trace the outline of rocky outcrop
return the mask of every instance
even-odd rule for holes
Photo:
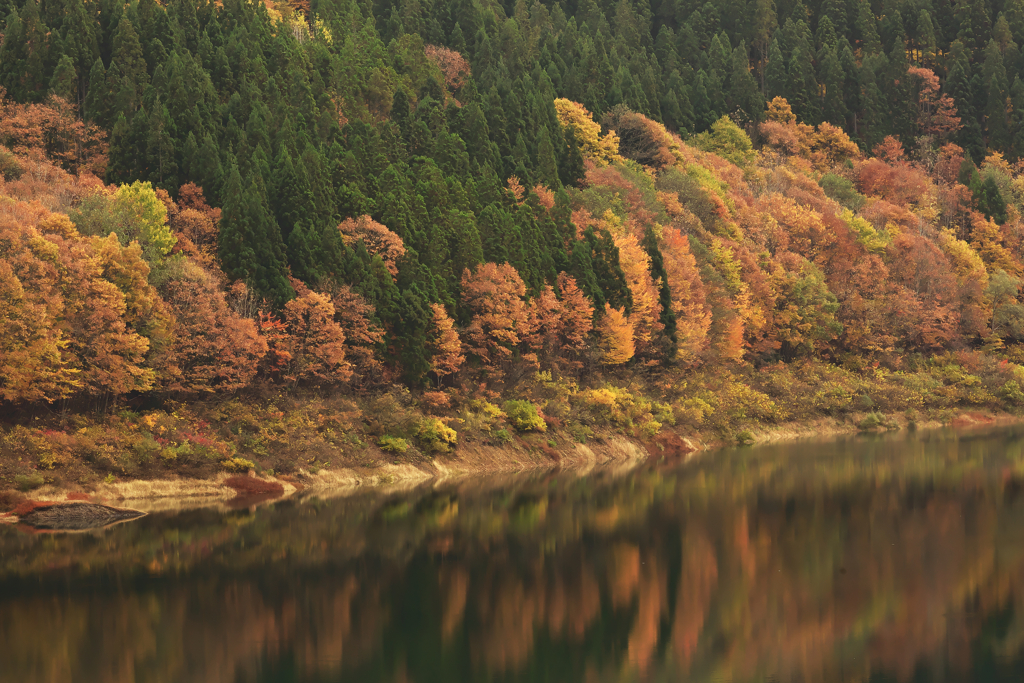
[[[105,527],[113,524],[138,518],[144,516],[146,513],[135,510],[79,501],[73,501],[34,506],[32,510],[18,517],[19,523],[43,530],[78,531]]]

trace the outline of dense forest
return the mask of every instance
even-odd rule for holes
[[[698,426],[720,406],[746,405],[739,417],[772,421],[792,417],[794,372],[818,411],[1024,404],[1024,307],[1020,299],[1024,237],[1024,0],[775,3],[764,0],[569,2],[250,2],[0,0],[0,175],[0,401],[30,411],[49,404],[107,406],[139,397],[185,399],[255,388],[337,388],[365,394],[403,382],[440,414],[470,397],[487,402],[527,381],[558,387],[558,397],[583,392],[627,426],[687,419]],[[557,423],[558,402],[551,405],[512,406],[511,424],[526,431]],[[636,381],[659,401],[636,408]],[[435,420],[435,437],[454,442],[452,429]],[[707,380],[717,372],[747,379]]]

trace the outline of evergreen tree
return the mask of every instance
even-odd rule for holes
[[[677,322],[673,307],[671,292],[668,282],[668,275],[664,265],[664,259],[658,244],[656,235],[652,227],[648,227],[645,231],[642,245],[651,260],[651,276],[658,283],[659,293],[659,302],[661,306],[660,321],[664,327],[664,334],[671,346],[670,351],[664,355],[671,359],[675,354],[675,346],[677,342]]]
[[[72,103],[78,103],[78,80],[72,59],[66,54],[61,57],[61,59],[50,81],[50,91],[55,95],[63,98]]]
[[[962,43],[955,41],[951,47],[949,59],[952,63],[946,85],[946,91],[950,93],[956,103],[963,127],[956,134],[956,141],[974,160],[980,160],[984,155],[985,148],[982,138],[982,130],[978,120],[978,115],[974,107],[975,96],[968,51]]]
[[[1007,100],[1009,93],[1009,87],[1001,54],[998,46],[994,40],[990,40],[985,52],[985,60],[982,70],[986,83],[986,107],[985,112],[988,147],[996,149],[1004,149],[1008,147],[1010,141],[1007,117]]]
[[[139,38],[128,16],[124,15],[118,25],[114,40],[114,50],[107,76],[107,90],[115,98],[113,103],[114,111],[123,112],[127,116],[133,114],[142,103],[142,95],[150,79]]]
[[[218,252],[226,274],[233,279],[242,281],[260,296],[279,305],[291,298],[293,292],[287,278],[287,268],[277,226],[268,209],[262,180],[255,176],[251,177],[244,190],[238,165],[233,163],[224,188],[222,213],[219,232]]]
[[[732,54],[731,58],[729,104],[731,109],[742,109],[751,120],[760,120],[764,110],[764,99],[758,89],[758,85],[750,70],[745,44],[741,41]]]
[[[773,39],[769,47],[769,53],[765,76],[765,97],[769,100],[779,96],[785,96],[789,87],[789,78],[786,65],[777,39]]]
[[[578,186],[585,180],[585,173],[583,159],[578,140],[569,127],[563,130],[563,142],[561,148],[562,153],[558,161],[558,175],[562,184],[566,186]]]

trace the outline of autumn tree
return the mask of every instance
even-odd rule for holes
[[[564,98],[559,98],[554,102],[559,122],[562,128],[572,132],[578,143],[583,156],[601,165],[619,160],[619,140],[614,130],[602,135],[600,126],[593,118],[590,112],[582,105]]]
[[[640,245],[636,237],[631,234],[624,234],[616,238],[620,261],[631,295],[632,306],[629,315],[636,352],[643,354],[649,352],[655,336],[665,328],[660,320],[661,314],[660,294],[650,272],[651,258]]]
[[[462,350],[462,344],[453,322],[442,305],[434,303],[430,305],[433,315],[431,332],[429,336],[431,353],[430,362],[430,368],[440,384],[444,377],[457,373],[465,360]]]
[[[393,277],[398,275],[398,268],[397,263],[406,252],[402,239],[396,234],[383,225],[373,220],[370,216],[364,215],[355,219],[349,218],[342,222],[338,227],[346,244],[353,244],[358,241],[362,241],[369,253],[381,257]]]
[[[471,321],[463,334],[466,351],[479,359],[490,374],[500,377],[518,349],[521,341],[531,333],[530,318],[526,303],[523,298],[526,292],[524,283],[516,270],[509,264],[484,263],[476,267],[472,272],[468,269],[462,275],[462,302]]]
[[[345,354],[345,339],[343,330],[335,320],[335,306],[330,296],[307,290],[285,304],[282,317],[288,332],[287,344],[290,357],[289,365],[284,374],[286,380],[297,383],[302,382],[314,385],[326,385],[342,383],[350,379],[352,371]]]
[[[921,135],[932,137],[942,141],[960,129],[961,125],[955,102],[951,96],[940,92],[939,78],[932,70],[921,67],[911,67],[907,72],[917,83],[917,127]]]
[[[808,261],[797,258],[792,259],[788,269],[777,272],[774,278],[774,284],[779,293],[774,314],[774,319],[783,348],[783,354],[790,358],[797,355],[818,353],[841,334],[842,326],[836,319],[839,303],[826,284],[822,272]]]
[[[619,153],[626,158],[634,160],[644,165],[660,169],[675,163],[676,159],[672,150],[677,145],[662,125],[628,109],[623,105],[618,105],[610,110],[601,121],[604,127],[615,132],[619,138]]]
[[[672,303],[677,325],[677,360],[686,363],[693,363],[704,350],[711,321],[711,313],[707,306],[704,286],[688,240],[676,227],[665,227],[662,238],[662,252],[672,298]]]
[[[242,317],[230,306],[227,294],[220,286],[215,277],[196,265],[183,263],[170,280],[161,285],[161,293],[174,314],[176,326],[172,350],[173,362],[177,372],[168,376],[165,386],[172,391],[189,393],[232,392],[250,385],[255,378],[260,363],[268,351],[267,343],[252,320]]]
[[[604,314],[598,324],[599,346],[601,353],[601,361],[604,365],[613,366],[622,365],[630,361],[635,356],[635,348],[633,327],[623,310],[613,308],[606,302]]]

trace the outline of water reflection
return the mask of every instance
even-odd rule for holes
[[[654,465],[629,474],[541,475],[467,482],[387,496],[370,493],[333,500],[310,499],[227,513],[210,510],[153,514],[132,524],[74,536],[37,536],[0,528],[0,681],[178,682],[299,681],[793,681],[1016,681],[1024,677],[1024,430],[1004,429],[971,433],[933,432],[734,450],[682,465]]]

